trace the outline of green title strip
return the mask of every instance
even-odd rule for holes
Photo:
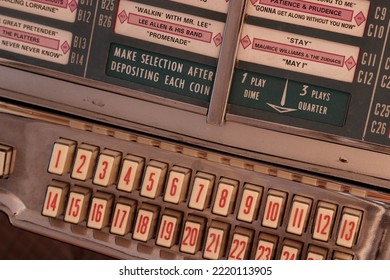
[[[276,113],[313,121],[339,126],[344,125],[349,105],[350,95],[347,93],[317,86],[270,76],[252,72],[236,69],[234,76],[229,103],[242,106]]]
[[[173,95],[168,93],[165,97],[173,99],[179,99],[176,94],[204,101],[209,101],[211,96],[214,80],[216,68],[214,67],[147,51],[117,44],[112,44],[111,47],[106,71],[107,75],[121,79],[145,85],[155,88],[161,89],[169,93],[176,93]]]

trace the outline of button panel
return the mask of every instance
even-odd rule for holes
[[[265,181],[249,182],[244,179],[237,180],[232,173],[212,173],[186,164],[182,165],[146,155],[141,156],[110,148],[68,140],[61,139],[54,144],[49,166],[55,164],[56,154],[66,154],[62,145],[66,143],[72,146],[74,159],[67,159],[68,163],[73,161],[73,167],[63,168],[62,177],[70,172],[74,182],[69,183],[55,180],[47,187],[42,215],[95,230],[105,232],[122,239],[118,243],[130,240],[165,250],[172,250],[183,258],[228,259],[238,260],[249,259],[265,260],[270,259],[307,259],[314,260],[350,256],[354,257],[353,251],[344,251],[355,247],[359,240],[359,232],[364,216],[364,210],[337,204],[306,193],[295,193],[280,185],[268,185]],[[78,169],[83,169],[84,178],[74,176]],[[77,186],[81,180],[94,188]],[[90,166],[84,170],[84,157]]]

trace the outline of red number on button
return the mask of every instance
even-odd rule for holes
[[[78,217],[80,210],[80,204],[81,200],[79,199],[75,199],[73,196],[71,202],[70,208],[69,206],[68,216]]]
[[[52,197],[52,193],[50,190],[49,195],[47,202],[46,209],[49,209],[51,207],[53,211],[55,211],[57,207],[57,205],[58,193],[55,194],[53,200]]]
[[[148,228],[149,222],[149,217],[147,216],[145,216],[141,214],[137,229],[137,233],[144,234],[146,233]]]
[[[206,251],[209,252],[216,253],[218,250],[221,237],[221,235],[220,234],[212,233],[210,235],[211,241],[209,245],[208,247],[207,245]]]
[[[91,220],[93,222],[97,222],[98,224],[101,220],[103,212],[102,214],[103,205],[102,204],[94,203],[93,208],[93,210]]]
[[[275,203],[272,201],[270,201],[267,213],[266,220],[271,220],[269,221],[275,222],[277,219],[279,211],[279,207],[280,207],[279,203]]]
[[[234,239],[233,242],[233,246],[235,246],[232,251],[230,255],[229,254],[229,258],[237,260],[242,260],[243,258],[243,254],[245,250],[246,244],[246,242],[242,240]],[[239,250],[237,253],[237,255],[236,256],[236,251]],[[239,249],[240,247],[240,251]]]
[[[227,189],[223,189],[221,193],[219,204],[220,209],[221,208],[224,208],[226,204],[227,200],[227,195],[228,197],[229,191]]]
[[[153,172],[151,172],[149,176],[149,181],[150,183],[146,186],[146,190],[148,191],[152,191],[153,190],[154,182],[155,184],[154,177],[156,174]]]
[[[296,258],[296,257],[295,253],[291,253],[290,255],[290,252],[286,251],[284,251],[283,254],[283,259],[286,260],[295,260]]]
[[[184,237],[183,242],[182,244],[186,246],[189,245],[192,247],[196,245],[196,243],[198,236],[198,230],[197,228],[193,228],[189,226],[188,225],[185,229],[186,236]]]
[[[261,260],[265,255],[265,259],[270,261],[271,249],[270,247],[266,247],[262,245],[261,244],[258,248],[259,254],[257,260]]]
[[[344,239],[344,240],[348,241],[352,239],[354,230],[355,230],[356,224],[354,221],[351,221],[345,220],[343,224],[342,231],[340,237],[340,239]],[[346,228],[349,227],[349,229]]]
[[[131,180],[132,171],[132,167],[130,165],[127,171],[125,177],[124,175],[124,180],[126,183],[126,185],[130,185],[129,184]]]
[[[174,227],[174,223],[171,221],[164,220],[163,223],[161,232],[160,237],[168,241],[171,240],[173,232]]]
[[[178,188],[177,184],[179,181],[179,179],[175,177],[174,179],[173,177],[172,184],[170,190],[170,192],[169,192],[171,196],[175,196],[177,191],[177,186]]]
[[[292,226],[294,227],[301,228],[303,215],[304,209],[296,208],[294,215],[293,223]]]
[[[201,194],[202,193],[205,186],[204,184],[199,184],[200,189],[199,190],[196,200],[196,203],[198,203],[200,198]]]
[[[121,210],[121,209],[118,209],[115,215],[114,227],[117,227],[122,228],[124,220],[128,213],[127,211],[122,209],[122,217],[120,220],[119,225],[118,227],[118,221],[120,216]]]
[[[82,155],[80,156],[81,162],[81,163],[77,170],[77,173],[83,173],[82,169],[86,162],[87,157],[85,156],[87,155]]]
[[[331,218],[329,215],[325,215],[321,214],[319,215],[319,219],[317,227],[316,232],[322,234],[322,235],[326,235],[328,231],[328,228],[330,224]],[[321,229],[322,220],[325,220],[325,223],[323,227]]]
[[[101,173],[99,175],[99,179],[102,180],[105,178],[107,171],[108,166],[108,162],[107,161],[103,161],[102,164],[104,166]]]
[[[60,150],[59,148],[56,161],[55,168],[58,168],[59,163],[62,151],[61,152],[61,148]]]
[[[245,203],[245,207],[243,211],[244,214],[249,214],[251,210],[254,199],[254,197],[250,195],[248,195],[246,200]]]

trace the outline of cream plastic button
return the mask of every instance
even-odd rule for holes
[[[214,182],[214,176],[209,174],[203,173],[198,173],[195,178],[193,185],[189,202],[189,208],[195,209],[198,210],[203,210],[207,207],[210,200],[212,190]]]
[[[164,201],[176,204],[183,201],[187,192],[188,186],[189,181],[191,173],[189,169],[175,166],[170,170],[164,197]]]
[[[228,259],[231,260],[242,260],[246,259],[250,249],[251,238],[247,235],[239,233],[234,233],[231,244],[230,250],[228,255]]]
[[[63,214],[65,207],[66,198],[68,193],[69,188],[68,184],[60,182],[53,182],[53,184],[48,186],[42,211],[42,215],[49,217],[56,218]]]
[[[311,204],[312,204],[312,200],[304,197],[296,196],[295,196],[293,200],[287,228],[287,232],[298,235],[302,235],[302,234],[306,228],[306,226],[310,212]]]
[[[287,197],[286,193],[274,190],[270,190],[268,193],[267,197],[266,206],[264,212],[262,223],[263,226],[276,229],[280,224],[281,219],[283,215],[286,198]]]
[[[48,172],[53,174],[62,175],[67,173],[71,171],[70,170],[76,146],[76,142],[70,140],[64,139],[60,139],[56,141],[53,147],[48,169]]]
[[[95,197],[92,198],[92,202],[90,207],[89,218],[88,216],[87,226],[91,228],[97,229],[101,229],[107,226],[108,224],[111,213],[111,209],[113,200],[113,195],[109,194],[98,193]]]
[[[117,186],[117,189],[123,191],[127,192],[131,192],[139,187],[142,175],[144,164],[144,158],[128,155],[123,161],[121,170]]]
[[[116,204],[115,207],[113,217],[111,224],[110,232],[114,234],[121,235],[126,235],[130,231],[132,224],[136,207],[136,203],[135,201],[124,198],[120,198]]]
[[[86,218],[87,211],[90,198],[90,191],[87,189],[79,187],[75,187],[77,188],[72,189],[69,195],[67,206],[64,219],[67,222],[74,223],[72,224],[77,224],[85,220]]]
[[[157,236],[156,244],[163,247],[170,248],[177,242],[177,238],[180,230],[181,214],[177,212],[171,210],[167,210],[161,219],[159,229]]]
[[[333,224],[336,213],[337,207],[336,205],[325,202],[319,202],[316,215],[313,232],[313,239],[315,239],[323,241],[328,241],[333,228]]]
[[[143,241],[145,242],[151,239],[155,232],[155,226],[158,215],[158,207],[150,205],[143,205],[138,211],[137,217],[134,229],[133,235],[133,239]]]
[[[238,186],[238,182],[233,180],[226,179],[222,179],[219,183],[218,185],[217,192],[214,203],[212,212],[215,214],[223,216],[227,216],[228,214],[232,212],[232,208],[234,204],[235,199]]]
[[[184,226],[183,233],[180,244],[180,251],[183,252],[190,254],[194,254],[198,252],[200,248],[202,238],[203,238],[204,225],[205,221],[201,218],[196,216],[192,216],[185,222]]]
[[[106,187],[114,183],[115,182],[121,158],[121,153],[115,151],[109,150],[104,150],[99,156],[98,162],[96,167],[95,174],[93,181],[94,184]]]
[[[343,211],[341,220],[339,228],[339,232],[337,237],[336,244],[343,247],[352,248],[357,238],[360,226],[362,215],[361,211],[350,208],[345,208]]]
[[[256,218],[257,213],[260,203],[261,196],[262,192],[262,188],[257,186],[246,184],[244,188],[243,194],[239,208],[237,219],[241,221],[249,222],[249,223],[253,222]]]
[[[78,180],[85,181],[90,178],[92,177],[95,163],[98,153],[99,150],[98,147],[93,146],[85,144],[81,144],[77,150],[77,151],[73,168],[71,177]]]
[[[163,186],[165,178],[167,171],[167,164],[165,163],[155,161],[151,161],[146,168],[140,193],[140,195],[146,197],[154,199],[162,193]]]
[[[274,258],[275,251],[278,238],[275,236],[267,234],[261,233],[263,234],[260,234],[259,240],[257,245],[255,259],[258,260],[270,260]]]

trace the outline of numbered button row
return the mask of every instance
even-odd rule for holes
[[[289,214],[284,215],[287,198],[287,193],[281,191],[270,189],[266,195],[265,202],[265,208],[261,220],[262,226],[275,229],[279,228],[284,216],[287,220],[287,232],[300,236],[306,231],[308,222],[313,206],[313,201],[309,198],[297,195],[293,196]],[[313,239],[328,242],[335,227],[335,222],[338,206],[334,204],[322,201],[319,201],[316,208],[315,219],[311,233]],[[337,245],[349,248],[353,246],[357,239],[362,218],[362,211],[350,208],[343,208],[341,221],[338,226],[339,230],[336,240]],[[240,204],[237,219],[241,221],[252,222],[255,220],[257,211],[260,205],[262,191],[261,187],[247,184],[244,186],[243,195]]]
[[[102,229],[109,226],[111,234],[124,236],[132,231],[132,239],[145,242],[155,238],[156,245],[170,249],[177,244],[181,252],[193,255],[202,250],[202,256],[206,259],[219,259],[226,256],[228,259],[241,260],[250,258],[251,254],[254,231],[237,226],[232,234],[231,241],[227,243],[231,225],[217,221],[213,221],[206,228],[206,219],[195,215],[189,215],[186,220],[182,221],[183,216],[181,212],[167,209],[160,215],[160,207],[149,204],[141,204],[137,211],[137,202],[131,199],[121,197],[114,202],[114,196],[107,193],[97,192],[93,195],[89,189],[77,186],[70,189],[67,183],[54,181],[47,189],[42,214],[49,217],[57,218],[63,215],[64,221],[74,224],[78,224],[86,221],[87,227],[95,229]],[[256,260],[274,259],[278,243],[278,236],[262,233],[259,236],[254,256]],[[292,260],[301,258],[302,243],[290,240],[284,240],[281,244],[280,259]],[[309,246],[306,259],[326,259],[328,253],[326,249],[315,246]],[[349,258],[351,256],[343,253],[337,253],[334,258],[343,259]],[[340,235],[348,233],[345,229],[341,229]]]
[[[53,174],[62,175],[67,173],[71,173],[71,177],[77,180],[84,181],[93,177],[93,183],[102,186],[107,186],[112,184],[115,182],[121,159],[121,153],[119,152],[107,149],[103,150],[99,156],[99,148],[95,146],[87,144],[82,144],[77,147],[76,142],[66,139],[60,139],[54,144],[49,165],[48,172]]]

